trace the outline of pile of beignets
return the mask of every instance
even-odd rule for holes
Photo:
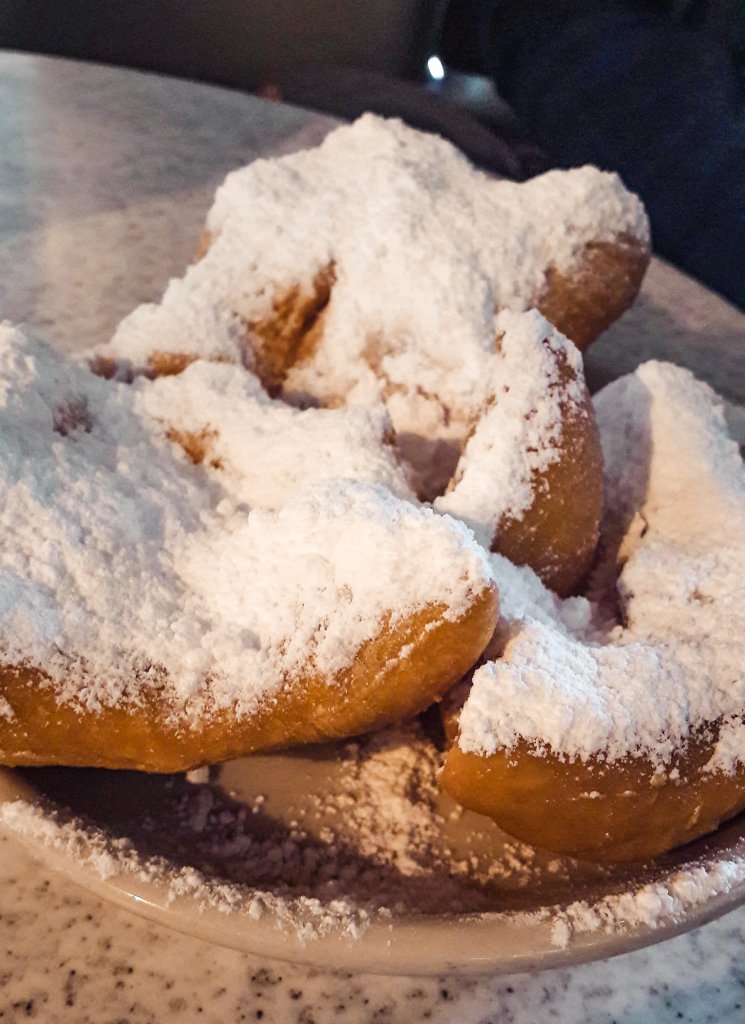
[[[356,735],[416,714],[442,700],[447,749],[441,784],[464,806],[488,815],[515,837],[549,849],[599,861],[652,857],[708,831],[745,806],[745,640],[745,475],[715,395],[683,369],[650,362],[590,400],[580,352],[634,301],[649,258],[649,228],[642,205],[615,176],[589,167],[548,173],[523,184],[494,180],[472,167],[448,142],[368,114],[333,132],[315,149],[250,164],[227,177],[208,216],[197,260],[157,303],[137,308],[108,342],[73,360],[6,325],[0,331],[0,614],[4,647],[0,677],[0,763],[179,771],[263,750]]]

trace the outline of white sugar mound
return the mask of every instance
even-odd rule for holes
[[[212,706],[229,706],[246,713],[313,662],[315,670],[330,677],[349,666],[363,643],[428,606],[443,605],[447,619],[462,615],[491,579],[485,556],[465,526],[393,495],[389,487],[406,496],[409,488],[384,441],[383,414],[339,413],[335,432],[325,413],[281,409],[260,395],[242,367],[193,366],[176,385],[166,380],[129,385],[105,380],[6,325],[0,329],[0,619],[3,661],[37,667],[53,679],[59,698],[92,709],[140,699],[148,687],[166,685],[174,707],[198,710],[207,693]],[[195,466],[168,434],[190,419],[189,403],[195,404],[194,425],[208,437],[219,430],[213,463]],[[254,447],[268,431],[278,472],[271,484],[262,478],[266,466],[252,460]]]
[[[282,392],[294,403],[374,405],[384,401],[396,431],[421,473],[420,492],[430,494],[442,445],[461,445],[478,418],[511,381],[523,398],[531,384],[504,344],[502,357],[495,356],[495,338],[505,327],[494,319],[499,310],[527,311],[540,299],[550,267],[570,277],[586,244],[630,238],[648,244],[648,223],[641,201],[625,189],[618,177],[589,167],[547,173],[523,184],[495,180],[474,168],[448,141],[369,114],[331,133],[319,147],[270,160],[259,160],[228,175],[207,218],[210,250],[179,279],[171,281],[160,303],[141,307],[123,321],[111,342],[98,350],[128,372],[145,372],[155,352],[250,363],[252,346],[262,347],[257,326],[277,316],[277,307],[288,295],[313,296],[319,274],[331,279],[331,292],[315,347],[289,368]],[[527,486],[523,468],[516,490],[501,501],[520,512],[520,496]],[[562,338],[569,361],[580,374],[578,353]],[[534,421],[533,440],[551,418],[550,410]],[[478,488],[467,472],[460,500]],[[548,442],[541,438],[538,457],[546,457]],[[482,436],[473,447],[495,447]],[[493,415],[500,421],[507,402]]]
[[[256,377],[235,364],[212,363],[199,360],[187,367],[181,375],[161,377],[151,382],[140,379],[133,384],[136,408],[163,424],[164,434],[193,436],[204,450],[204,461],[219,471],[218,478],[228,482],[234,497],[254,507],[279,509],[293,494],[315,482],[344,478],[383,485],[401,498],[413,499],[410,485],[388,439],[391,434],[390,422],[384,407],[298,410],[269,398]]]

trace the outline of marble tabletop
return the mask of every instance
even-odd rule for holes
[[[138,1024],[175,1021],[356,1022],[495,1022],[583,1024],[745,1021],[745,907],[682,937],[608,961],[508,978],[386,978],[323,972],[249,956],[165,929],[100,900],[36,863],[16,841],[0,838],[0,1019]],[[5,318],[26,323],[51,342],[67,349],[105,339],[121,316],[139,302],[158,297],[169,276],[180,272],[192,256],[203,216],[215,188],[228,169],[260,154],[277,153],[317,142],[330,127],[328,118],[212,87],[68,61],[0,54],[0,308]],[[653,355],[685,361],[735,402],[745,396],[745,316],[660,262],[649,273],[639,305],[593,349],[587,373],[597,385]],[[745,416],[735,403],[729,408],[734,431],[745,439]]]

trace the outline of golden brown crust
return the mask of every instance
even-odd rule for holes
[[[493,586],[476,595],[468,611],[456,621],[444,620],[442,607],[425,608],[392,630],[386,628],[360,650],[352,666],[331,680],[311,674],[291,682],[249,717],[226,711],[200,717],[199,722],[174,721],[164,691],[149,691],[140,706],[121,705],[88,713],[58,702],[53,685],[40,671],[6,667],[0,674],[0,696],[10,704],[14,718],[0,717],[0,763],[10,765],[58,764],[171,772],[222,761],[258,751],[339,738],[371,730],[416,714],[438,698],[476,661],[492,634],[498,614],[497,594]]]
[[[533,753],[524,743],[491,756],[463,752],[456,744],[449,750],[441,779],[443,787],[463,806],[493,818],[510,835],[536,846],[582,859],[605,862],[639,861],[655,857],[711,831],[745,807],[745,765],[740,765],[732,776],[703,771],[714,750],[713,737],[694,739],[676,758],[666,774],[659,773],[651,761],[641,757],[608,764],[597,761],[562,761],[549,752],[544,757]]]
[[[266,318],[246,324],[246,341],[249,351],[248,362],[269,394],[274,396],[278,394],[290,368],[296,363],[310,357],[320,338],[322,315],[330,299],[334,280],[334,267],[330,265],[317,273],[313,279],[310,291],[303,291],[297,284],[275,298],[272,311]]]
[[[217,436],[215,431],[206,429],[196,432],[179,431],[172,428],[167,430],[166,435],[168,439],[182,448],[194,465],[201,465],[206,462],[211,468],[218,469],[223,468],[222,460],[212,455],[213,446]]]
[[[202,231],[199,239],[195,256],[195,262],[199,262],[208,252],[214,240],[214,237],[211,231],[205,227]]]
[[[176,376],[182,373],[197,357],[181,353],[156,351],[149,356],[147,377],[155,378],[167,376]]]
[[[505,519],[499,524],[491,548],[516,564],[530,566],[548,587],[561,596],[577,593],[589,572],[597,545],[603,497],[603,463],[599,436],[589,392],[581,406],[565,405],[563,409],[562,430],[559,457],[533,479],[533,502],[520,519]]]
[[[570,276],[564,276],[553,267],[547,268],[545,287],[536,300],[536,306],[542,314],[583,351],[632,304],[639,290],[649,262],[650,255],[648,246],[632,236],[622,235],[614,242],[598,241],[586,243]]]

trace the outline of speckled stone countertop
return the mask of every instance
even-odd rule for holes
[[[510,978],[381,978],[325,973],[251,957],[173,932],[98,900],[63,877],[39,866],[12,840],[0,838],[0,1021],[40,1020],[130,1024],[179,1021],[345,1022],[497,1022],[583,1024],[745,1021],[745,908],[667,943],[604,962]],[[191,257],[212,192],[227,170],[259,154],[276,153],[316,142],[330,127],[326,118],[211,87],[78,63],[0,54],[0,308],[4,317],[27,323],[54,344],[69,348],[103,339],[134,304],[158,297],[169,276],[180,272]],[[649,274],[639,305],[592,350],[587,374],[597,385],[653,355],[685,361],[733,401],[745,394],[745,317],[659,262]],[[733,405],[731,422],[741,441],[745,436],[745,415]]]

